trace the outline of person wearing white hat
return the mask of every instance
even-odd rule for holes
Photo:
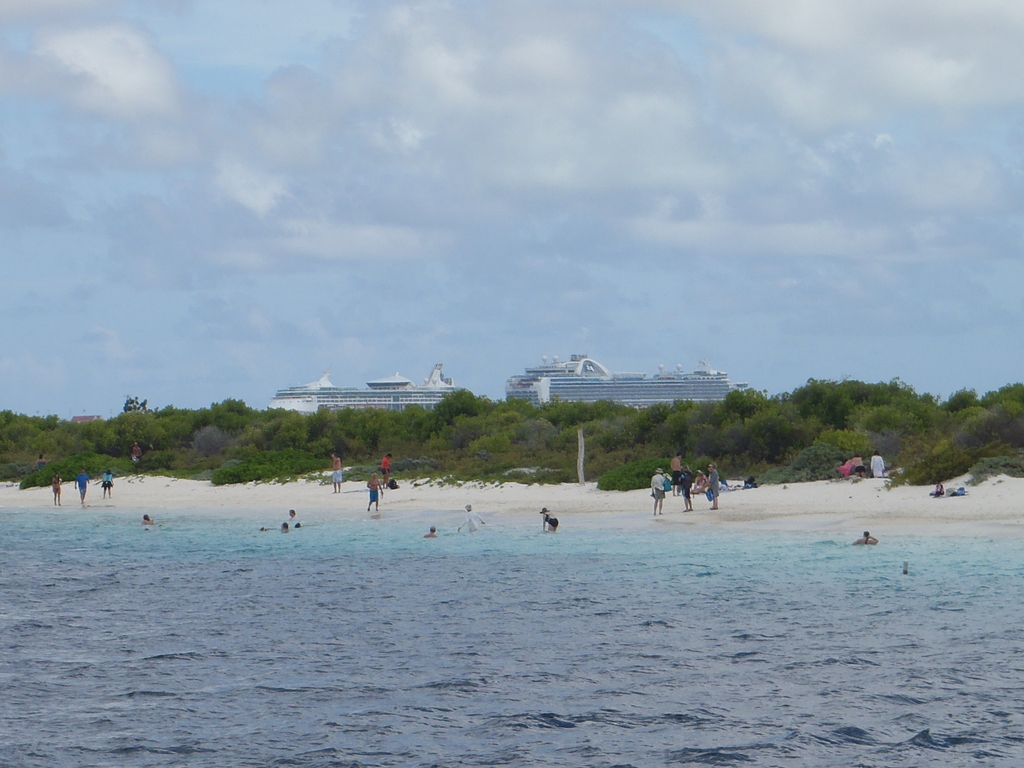
[[[486,524],[479,515],[478,513],[473,512],[472,505],[468,504],[464,507],[467,514],[465,522],[458,527],[457,531],[461,532],[462,527],[467,527],[469,534],[477,531],[479,526]]]

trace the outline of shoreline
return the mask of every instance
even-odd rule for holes
[[[666,496],[663,515],[654,518],[649,491],[598,491],[595,483],[554,485],[488,484],[437,485],[426,481],[400,481],[400,489],[386,492],[380,507],[381,519],[419,524],[461,524],[467,502],[486,519],[499,518],[504,526],[539,527],[539,509],[546,506],[567,528],[650,528],[706,530],[727,530],[750,533],[808,532],[855,538],[865,529],[876,535],[907,535],[1024,537],[1024,479],[995,477],[968,489],[968,496],[935,499],[928,496],[928,487],[884,488],[884,480],[823,481],[723,492],[718,512],[710,512],[705,498],[694,497],[694,513],[682,513],[683,498]],[[132,476],[117,479],[112,500],[102,500],[99,486],[89,485],[86,510],[104,510],[131,516],[185,511],[251,518],[254,522],[286,516],[289,509],[297,509],[301,520],[368,519],[364,483],[344,482],[341,494],[334,494],[330,483],[304,481],[215,486],[208,482],[152,476]],[[77,490],[69,483],[64,488],[61,507],[54,507],[50,487],[21,490],[15,484],[0,487],[0,510],[65,510],[71,518],[80,508]],[[966,484],[962,478],[946,483],[950,489]]]

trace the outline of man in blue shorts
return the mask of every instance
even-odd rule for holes
[[[83,468],[76,478],[76,484],[80,493],[81,505],[85,507],[85,500],[88,484],[90,478]]]

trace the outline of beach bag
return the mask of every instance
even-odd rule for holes
[[[390,478],[387,484],[388,489],[395,490],[399,488],[397,481],[393,478]]]
[[[714,499],[714,495],[711,489],[708,489],[705,494],[708,501],[713,501]]]
[[[671,479],[665,476],[663,483],[663,490],[667,492],[672,491],[672,486]]]

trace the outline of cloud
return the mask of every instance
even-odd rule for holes
[[[812,130],[826,130],[847,121],[860,121],[879,117],[889,110],[922,107],[958,111],[975,107],[1010,105],[1024,96],[1024,53],[1018,43],[1024,32],[1024,7],[1010,0],[981,0],[967,5],[950,0],[911,0],[897,4],[876,0],[785,0],[769,4],[748,0],[727,0],[709,4],[685,0],[652,4],[657,8],[690,12],[703,21],[714,42],[710,45],[711,67],[723,93],[733,105],[771,104],[786,118]]]
[[[180,97],[172,66],[154,48],[146,36],[124,23],[101,26],[49,33],[42,37],[36,47],[36,55],[54,62],[67,73],[71,98],[80,108],[114,118],[135,119],[151,115],[168,115],[176,112],[180,104]]]
[[[36,19],[53,15],[65,15],[74,11],[91,9],[113,4],[114,0],[3,0],[0,4],[0,22],[7,20],[17,20],[31,18]]]
[[[390,225],[336,223],[317,220],[296,219],[283,222],[287,234],[279,240],[285,250],[308,256],[331,260],[342,259],[386,257],[399,259],[420,256],[424,244],[425,234],[411,227]]]
[[[251,168],[238,161],[223,159],[218,162],[215,183],[227,196],[263,217],[277,205],[278,200],[289,192],[286,183],[281,179]]]

